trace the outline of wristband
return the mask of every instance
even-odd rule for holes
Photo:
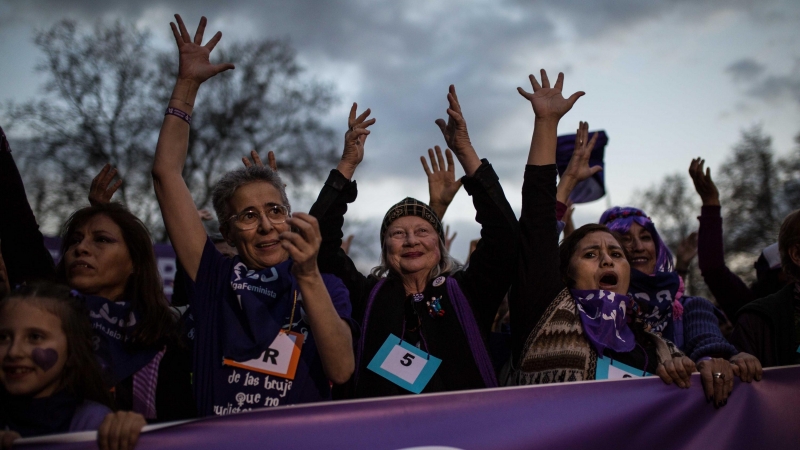
[[[176,116],[180,118],[189,124],[191,124],[191,119],[192,119],[191,115],[190,115],[183,111],[176,108],[168,107],[166,110],[165,115],[172,115]]]
[[[713,358],[709,356],[705,356],[700,358],[697,360],[697,363],[699,363],[703,361],[708,361],[712,359]]]

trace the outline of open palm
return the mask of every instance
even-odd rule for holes
[[[174,15],[178,24],[170,23],[179,51],[179,69],[178,78],[193,81],[199,84],[221,72],[234,68],[233,64],[228,63],[222,64],[212,64],[209,59],[211,52],[222,37],[222,33],[218,32],[205,44],[201,46],[207,19],[202,16],[193,40],[192,40],[179,14]]]
[[[534,93],[529,93],[520,88],[517,89],[520,94],[531,102],[535,114],[537,118],[546,118],[559,119],[570,110],[579,97],[583,96],[585,93],[581,91],[576,92],[569,97],[565,99],[562,94],[564,76],[563,73],[559,73],[556,83],[552,88],[545,70],[541,69],[541,76],[542,82],[541,86],[533,75],[529,76]]]

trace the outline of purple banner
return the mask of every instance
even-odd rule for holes
[[[705,400],[698,375],[693,375],[691,388],[684,390],[664,385],[658,377],[510,388],[273,408],[229,416],[204,419],[143,433],[137,449],[161,449],[234,448],[238,450],[273,448],[405,449],[415,447],[445,447],[465,449],[524,449],[539,448],[562,449],[584,448],[594,450],[631,448],[662,449],[787,449],[800,447],[800,427],[795,423],[800,414],[800,366],[764,370],[763,381],[749,384],[737,382],[727,405],[717,410]],[[93,448],[94,442],[54,444],[51,440],[46,448],[68,449]]]
[[[171,245],[155,243],[154,250],[158,269],[164,285],[164,292],[168,299],[171,300],[177,268],[176,263],[176,255]],[[58,237],[50,237],[44,236],[44,242],[45,246],[48,250],[56,263],[61,259],[61,239]]]

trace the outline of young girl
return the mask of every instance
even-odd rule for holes
[[[122,448],[134,445],[145,422],[144,417],[137,413],[111,411],[109,393],[104,389],[98,364],[92,350],[92,331],[83,299],[70,291],[68,287],[50,283],[38,283],[17,289],[0,301],[0,429],[0,445],[7,449],[16,438],[77,431],[98,430],[98,445],[104,449],[117,442]]]

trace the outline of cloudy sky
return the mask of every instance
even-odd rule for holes
[[[379,219],[390,205],[408,194],[427,200],[427,187],[418,157],[443,139],[433,120],[445,116],[447,85],[455,83],[476,149],[494,164],[511,203],[518,211],[522,174],[534,118],[529,104],[516,93],[517,85],[527,88],[527,75],[543,67],[553,74],[564,71],[567,95],[579,89],[588,92],[561,122],[560,133],[573,132],[579,120],[587,120],[593,129],[605,129],[610,139],[606,154],[607,198],[579,208],[576,217],[578,224],[596,220],[608,203],[637,203],[637,192],[652,185],[668,173],[685,173],[692,156],[704,156],[717,169],[743,130],[759,123],[771,137],[777,154],[786,154],[793,146],[793,138],[800,130],[800,2],[729,0],[545,0],[536,2],[505,0],[465,1],[236,1],[0,0],[0,102],[29,100],[38,94],[42,78],[33,70],[41,55],[31,41],[35,32],[65,17],[91,24],[98,19],[122,19],[152,31],[155,45],[166,48],[174,44],[167,24],[178,11],[192,30],[202,14],[209,18],[208,30],[222,30],[225,41],[269,37],[289,37],[310,77],[335,84],[340,100],[325,121],[344,132],[350,101],[371,109],[378,121],[367,143],[366,161],[355,175],[362,190],[351,216],[368,221]],[[459,233],[453,253],[464,259],[468,241],[479,233],[468,196],[460,192],[446,218]],[[377,229],[362,238],[374,241]]]

